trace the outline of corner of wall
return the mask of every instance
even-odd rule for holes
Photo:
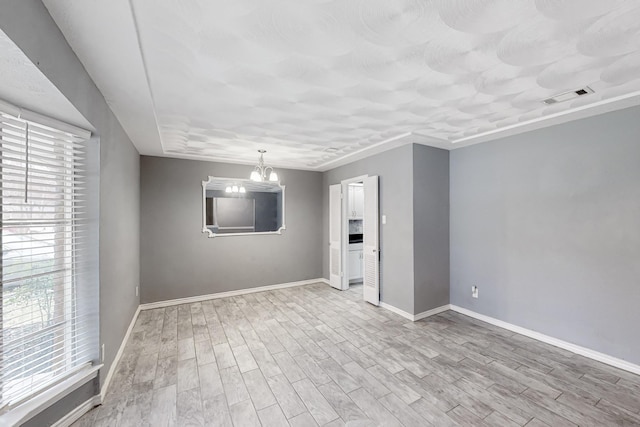
[[[447,305],[450,301],[450,265],[449,206],[450,202],[449,151],[413,143],[412,164],[412,201],[413,233],[414,313],[421,313]]]

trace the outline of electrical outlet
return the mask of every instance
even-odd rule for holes
[[[105,358],[105,346],[104,342],[101,346],[101,362],[104,362]]]
[[[471,287],[472,293],[472,297],[477,299],[478,297],[478,287],[474,285],[474,286]]]
[[[136,286],[135,289],[135,295],[136,297],[139,296],[139,286]]]

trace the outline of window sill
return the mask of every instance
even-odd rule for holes
[[[104,365],[100,364],[83,369],[70,377],[36,395],[30,399],[0,416],[0,427],[6,427],[19,425],[27,421],[83,385],[97,377],[99,369]]]

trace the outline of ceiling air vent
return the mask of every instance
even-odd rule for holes
[[[562,93],[546,99],[542,101],[549,106],[553,104],[570,100],[578,97],[583,96],[594,93],[594,92],[589,86],[576,90]]]

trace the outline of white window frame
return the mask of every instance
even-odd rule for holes
[[[70,368],[75,362],[73,358],[78,337],[74,334],[77,329],[77,320],[74,316],[77,300],[76,278],[74,273],[76,258],[76,238],[73,223],[64,223],[63,242],[62,254],[71,251],[72,256],[67,256],[61,259],[66,264],[63,278],[64,282],[64,328],[63,353],[60,357],[64,360],[64,374],[56,376],[49,382],[43,384],[30,394],[11,403],[0,410],[0,426],[21,424],[89,381],[97,377],[99,369],[103,366],[96,360],[81,363]],[[28,122],[34,122],[41,126],[47,126],[63,132],[68,132],[83,138],[88,141],[91,136],[90,132],[17,107],[0,100],[0,111]],[[65,186],[63,199],[74,198],[76,193],[74,190],[75,182],[71,173],[72,182],[68,192]],[[68,219],[77,213],[64,210],[64,216]],[[95,397],[99,404],[100,394]],[[97,347],[94,353],[99,354]],[[99,331],[91,331],[97,335]],[[0,350],[4,348],[0,343]],[[3,126],[0,122],[0,131]]]

